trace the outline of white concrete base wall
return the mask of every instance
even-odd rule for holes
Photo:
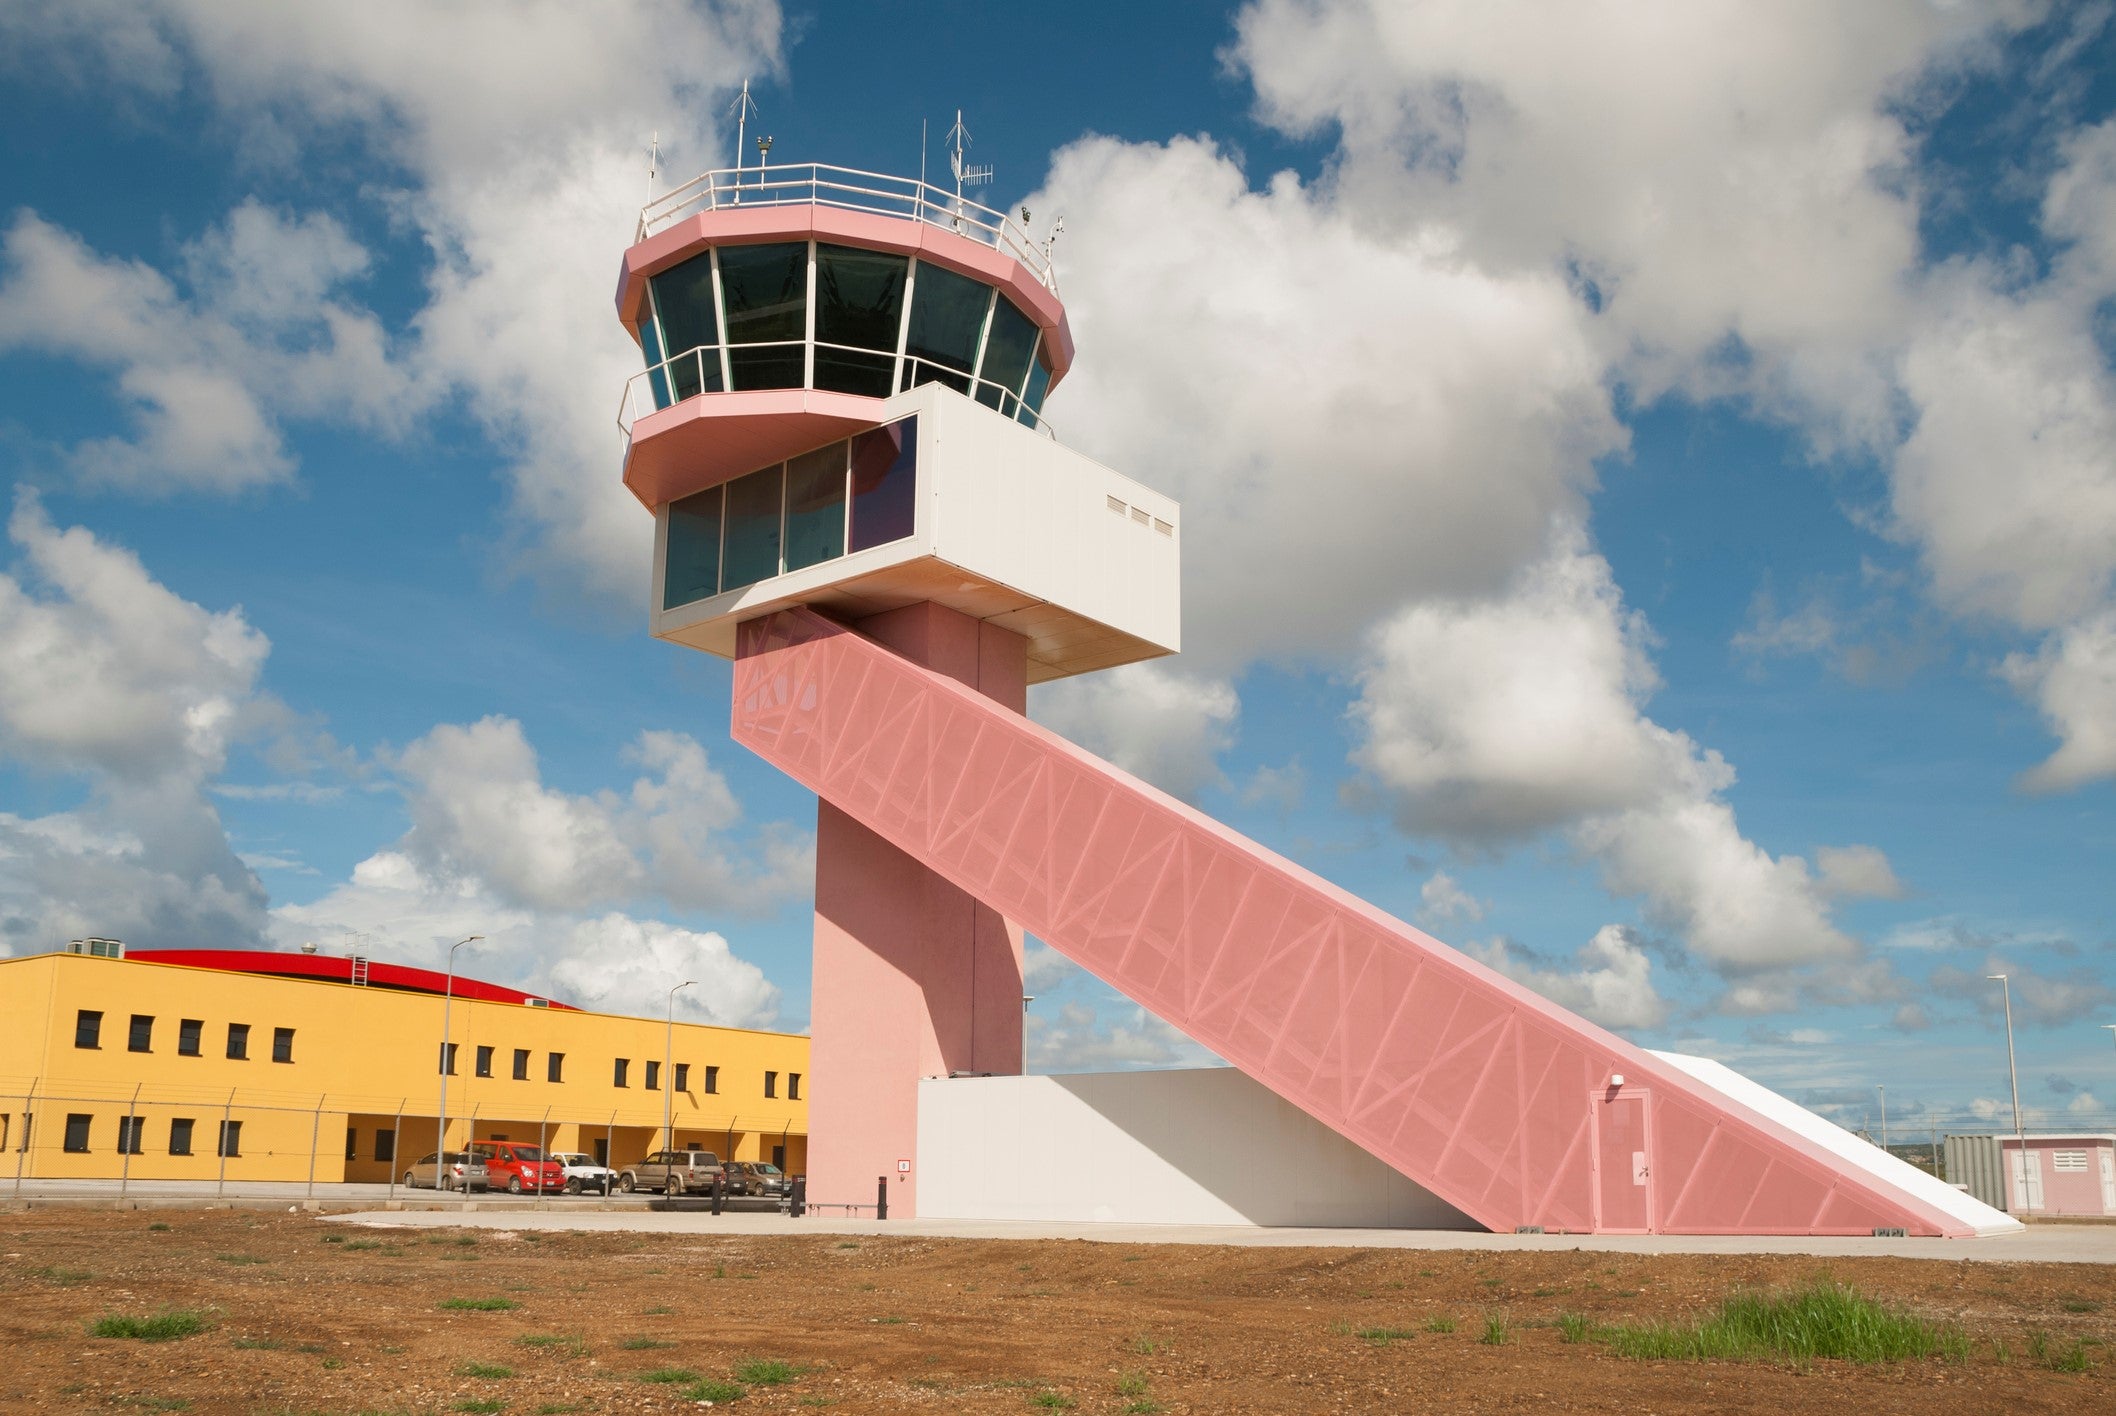
[[[1478,1229],[1468,1217],[1236,1070],[1214,1068],[1176,1071],[926,1080],[920,1084],[918,1125],[919,1219],[1006,1219],[1167,1224]]]

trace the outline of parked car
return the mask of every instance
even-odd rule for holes
[[[488,1173],[488,1185],[504,1187],[511,1195],[529,1192],[553,1192],[564,1188],[563,1169],[536,1145],[506,1140],[481,1140],[472,1142],[469,1149],[471,1155],[483,1161]]]
[[[560,1165],[565,1178],[564,1187],[566,1194],[578,1194],[588,1190],[608,1196],[616,1182],[616,1173],[608,1167],[597,1163],[587,1154],[551,1152],[551,1159]]]
[[[489,1171],[481,1158],[462,1152],[446,1152],[438,1168],[435,1153],[430,1153],[411,1166],[402,1177],[405,1188],[437,1188],[443,1190],[483,1191],[489,1188]]]
[[[709,1151],[656,1151],[621,1172],[618,1181],[618,1190],[628,1193],[643,1189],[670,1195],[710,1192],[723,1170],[716,1154]]]
[[[726,1166],[729,1192],[761,1197],[780,1198],[791,1192],[791,1178],[776,1165],[766,1162],[730,1161]]]

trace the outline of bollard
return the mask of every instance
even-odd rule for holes
[[[878,1177],[877,1183],[877,1220],[886,1220],[888,1216],[888,1180],[886,1175]]]
[[[805,1193],[806,1183],[805,1175],[794,1177],[791,1182],[789,1208],[790,1217],[797,1218],[802,1217],[805,1211],[806,1203]]]
[[[725,1174],[724,1170],[715,1171],[712,1193],[711,1213],[716,1216],[722,1214],[725,1191]]]

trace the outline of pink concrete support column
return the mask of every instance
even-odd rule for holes
[[[953,1072],[1019,1073],[1022,1053],[1022,933],[1006,919],[826,801],[819,801],[812,1013],[809,1195],[820,1203],[873,1203],[876,1176],[890,1176],[892,1217],[917,1214],[917,1082]],[[1017,715],[1025,710],[1027,657],[1024,638],[929,602],[860,621],[855,629],[912,662],[957,680]],[[888,748],[887,724],[877,724],[877,751]],[[902,1158],[915,1162],[908,1175],[897,1170]]]

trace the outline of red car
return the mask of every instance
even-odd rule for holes
[[[530,1192],[558,1192],[564,1189],[564,1167],[548,1157],[537,1145],[503,1140],[474,1141],[469,1148],[471,1154],[483,1160],[488,1174],[488,1187],[494,1189],[504,1188],[511,1194]]]

